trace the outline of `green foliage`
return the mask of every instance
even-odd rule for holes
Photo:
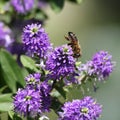
[[[0,111],[4,112],[5,111],[9,111],[13,109],[13,104],[10,102],[3,102],[1,103],[0,104]]]
[[[63,9],[64,5],[64,0],[50,0],[50,4],[52,9],[56,12],[59,12]]]
[[[13,25],[13,21],[16,22],[14,21],[20,20],[22,21],[32,19],[43,21],[47,19],[48,19],[49,16],[47,14],[42,8],[38,8],[37,6],[37,2],[35,2],[34,8],[30,11],[25,14],[20,14],[16,12],[14,8],[10,5],[10,1],[6,0],[1,0],[0,5],[0,20],[5,22],[6,23],[7,23],[10,27],[12,23]],[[67,0],[48,0],[48,1],[46,0],[46,4],[50,4],[51,7],[54,12],[59,13],[63,8],[65,4],[65,1]],[[79,4],[83,1],[81,0],[69,0],[67,1],[73,2],[77,4]],[[7,6],[7,10],[6,8]]]
[[[0,97],[0,110],[1,112],[6,111],[4,112],[9,111],[13,109],[12,98],[12,94],[8,93],[10,94],[1,94]]]
[[[3,102],[12,102],[12,94],[11,93],[7,93],[5,94],[1,94],[0,97],[0,103]]]
[[[11,55],[6,51],[2,49],[0,52],[0,57],[1,55],[0,60],[0,65],[2,70],[0,71],[2,71],[2,75],[4,79],[4,80],[9,88],[10,88],[12,92],[16,92],[17,89],[16,84],[18,83],[23,86],[24,86],[25,82],[24,84],[24,75],[28,73],[25,71],[25,69],[23,69],[20,67],[18,65],[15,60],[12,56],[13,55]],[[22,71],[24,70],[24,72]]]
[[[38,69],[36,68],[35,61],[31,58],[27,56],[23,55],[21,57],[21,61],[24,67],[25,67],[29,70],[36,72],[38,72]]]
[[[68,1],[75,3],[79,4],[84,0],[68,0]]]
[[[62,81],[59,81],[58,84],[57,84],[54,86],[55,88],[60,94],[65,100],[66,98],[66,91],[64,89],[64,85]]]

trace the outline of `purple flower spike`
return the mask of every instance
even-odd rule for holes
[[[12,5],[18,13],[26,14],[24,13],[28,12],[33,8],[34,4],[34,0],[11,0],[11,3]]]
[[[15,112],[21,115],[27,117],[25,116],[33,117],[38,116],[36,115],[41,113],[41,108],[40,110],[41,104],[41,97],[38,91],[36,91],[33,89],[26,88],[24,89],[19,89],[15,97],[14,98],[14,108]]]
[[[51,86],[45,81],[44,82],[40,81],[40,79],[41,75],[39,73],[36,73],[28,75],[25,79],[26,81],[27,87],[31,89],[36,89],[34,90],[38,91],[41,96],[41,111],[44,112],[49,112],[50,110],[51,99],[50,94],[51,90]]]
[[[85,74],[94,78],[97,78],[99,80],[103,80],[110,75],[111,72],[113,71],[114,63],[112,60],[112,56],[109,54],[107,54],[109,53],[104,51],[100,51],[94,55],[92,59],[92,60],[89,61],[85,64],[83,64],[78,68],[81,73],[84,72]]]
[[[37,55],[41,58],[45,58],[48,50],[52,48],[51,47],[48,35],[47,34],[43,28],[42,29],[41,24],[30,24],[32,25],[28,25],[24,28],[22,38],[23,36],[23,43],[25,47],[25,48],[32,56]]]
[[[55,50],[49,55],[47,60],[46,63],[46,69],[50,71],[52,76],[53,76],[53,79],[59,79],[60,77],[64,77],[70,74],[71,73],[73,73],[75,69],[74,67],[75,65],[75,59],[73,57],[73,52],[71,48],[72,47],[66,46],[68,45],[65,45],[55,48]]]
[[[92,98],[88,96],[83,99],[81,100],[74,100],[71,102],[66,102],[62,108],[63,112],[60,112],[59,115],[59,117],[60,115],[59,120],[96,120],[100,117],[102,110],[102,106],[100,104],[96,103],[96,101]]]
[[[93,63],[94,70],[96,71],[97,76],[99,76],[99,79],[103,79],[109,76],[109,74],[113,71],[113,67],[112,56],[108,54],[109,53],[104,51],[100,51],[94,55],[92,59]]]

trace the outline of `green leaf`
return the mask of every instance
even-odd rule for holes
[[[13,104],[10,102],[1,102],[0,105],[0,110],[1,112],[5,111],[9,111],[13,109]]]
[[[13,120],[14,113],[12,109],[11,111],[8,111],[9,117]]]
[[[20,117],[22,116],[19,116],[16,114],[14,114],[13,119],[14,120],[28,120],[26,119]],[[29,120],[31,119],[27,119]]]
[[[24,120],[12,110],[10,111],[8,111],[9,117],[13,120]]]
[[[12,94],[1,94],[0,97],[0,111],[3,111],[1,112],[12,110],[13,106],[12,101]]]
[[[67,93],[65,89],[64,88],[64,84],[62,80],[60,81],[56,84],[55,84],[54,88],[55,86],[55,88],[60,94],[64,99],[66,99],[66,95]]]
[[[60,95],[61,94],[57,91],[52,91],[51,94],[52,97],[59,97]]]
[[[25,67],[33,71],[39,72],[38,71],[38,70],[35,65],[35,61],[30,58],[30,57],[23,55],[21,57],[21,61],[24,67]]]
[[[0,97],[0,103],[5,102],[12,102],[12,94],[8,93],[10,94],[1,94]]]
[[[56,12],[60,12],[62,9],[64,5],[64,0],[50,0],[50,4],[52,9]]]
[[[0,89],[0,95],[7,87],[7,85],[6,85],[2,87]]]
[[[79,5],[82,1],[83,0],[76,0]]]
[[[2,74],[3,77],[5,81],[9,87],[12,91],[12,92],[16,92],[16,84],[17,82],[22,85],[26,84],[25,83],[24,79],[24,75],[22,71],[22,67],[21,69],[15,60],[12,56],[13,55],[11,55],[6,51],[2,49],[1,51],[0,49],[0,65],[2,70],[1,69],[0,71],[2,71]]]
[[[34,19],[39,20],[46,20],[48,17],[45,12],[39,9],[36,9],[34,15],[33,14],[34,18]]]
[[[61,107],[63,105],[57,97],[52,97],[51,109],[53,109],[56,114],[57,114]]]
[[[0,114],[0,120],[8,120],[8,113],[6,112],[4,112]]]

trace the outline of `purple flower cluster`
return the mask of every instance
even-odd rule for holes
[[[11,0],[11,3],[12,5],[18,13],[26,14],[24,13],[28,12],[33,8],[34,4],[34,0]]]
[[[63,112],[60,112],[59,115],[59,120],[97,120],[97,118],[99,118],[102,111],[102,106],[100,104],[96,103],[96,101],[92,98],[88,96],[83,99],[81,100],[74,100],[71,102],[66,102],[62,108]]]
[[[51,99],[50,94],[51,89],[50,85],[47,82],[43,81],[45,82],[40,81],[41,75],[39,73],[29,74],[25,79],[26,81],[26,87],[23,89],[19,89],[15,97],[14,98],[14,108],[15,112],[16,112],[21,115],[25,116],[34,117],[39,116],[44,112],[49,112],[50,110]]]
[[[112,61],[112,56],[107,53],[109,52],[104,51],[100,51],[95,54],[90,61],[89,61],[85,64],[80,64],[80,62],[76,62],[76,60],[73,56],[73,53],[74,54],[72,49],[69,45],[65,45],[57,47],[54,49],[50,49],[52,48],[47,34],[43,28],[42,29],[41,24],[32,24],[26,26],[23,31],[22,37],[25,50],[31,55],[35,57],[37,56],[37,60],[39,59],[40,63],[38,66],[41,68],[39,72],[41,73],[39,73],[29,74],[26,78],[25,76],[26,85],[23,89],[19,89],[17,93],[14,98],[14,110],[19,114],[25,117],[38,118],[38,117],[42,119],[42,116],[44,112],[48,112],[50,111],[50,107],[54,110],[54,106],[50,106],[52,102],[53,104],[54,98],[58,103],[59,101],[57,97],[56,96],[56,92],[55,95],[53,89],[56,90],[64,97],[66,93],[63,91],[68,89],[65,85],[68,85],[72,83],[76,83],[77,84],[81,82],[83,80],[85,84],[88,79],[94,79],[103,80],[110,75],[110,74],[113,70],[114,65]],[[61,120],[97,120],[100,116],[102,111],[102,107],[98,102],[97,104],[96,100],[89,96],[87,96],[80,100],[78,99],[71,102],[66,102],[61,109],[61,112],[58,113],[59,117],[58,119]],[[61,83],[60,80],[64,80]],[[52,96],[53,94],[53,98],[51,98]],[[49,82],[50,84],[47,83]],[[53,93],[50,92],[52,91]]]
[[[49,40],[49,38],[47,34],[43,28],[42,29],[41,24],[30,24],[32,25],[28,25],[24,28],[22,38],[23,36],[23,43],[25,47],[25,48],[32,56],[37,55],[41,58],[45,58],[47,53],[47,52],[51,47]]]
[[[64,46],[56,47],[53,52],[49,55],[47,60],[46,63],[46,69],[50,71],[52,76],[53,76],[53,79],[59,79],[60,77],[64,77],[68,75],[69,75],[69,74],[74,72],[75,68],[74,65],[75,67],[75,60],[73,56],[73,52],[70,46],[66,45],[62,45]]]
[[[87,75],[98,79],[99,80],[103,80],[110,75],[110,74],[113,70],[114,65],[112,61],[112,56],[108,54],[109,53],[104,51],[100,51],[98,52],[93,56],[92,60],[87,62],[86,64],[82,64],[79,68],[79,71],[83,72]]]
[[[97,53],[93,56],[93,58],[92,59],[95,71],[98,71],[96,73],[98,77],[99,75],[99,78],[104,78],[109,76],[109,75],[113,70],[113,64],[111,58],[112,60],[112,56],[107,53],[109,52],[101,51]]]
[[[33,117],[36,116],[41,113],[40,106],[41,108],[41,96],[38,91],[36,91],[33,89],[26,88],[24,89],[19,89],[15,97],[14,98],[14,108],[15,112],[16,112],[23,116],[28,116],[28,115]]]
[[[27,86],[31,87],[29,88],[33,88],[37,89],[37,87],[38,87],[40,83],[39,84],[41,75],[38,73],[34,73],[36,74],[31,74],[29,75],[25,78]]]
[[[12,37],[12,33],[10,29],[6,26],[5,26],[3,22],[0,22],[0,47],[5,47],[6,48],[14,42],[14,39]]]

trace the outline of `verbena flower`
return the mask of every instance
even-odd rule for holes
[[[114,64],[112,60],[112,56],[105,51],[101,51],[97,52],[93,57],[92,60],[88,61],[86,64],[82,64],[79,68],[79,71],[86,73],[85,74],[94,78],[97,78],[99,80],[103,80],[110,75],[110,74],[113,70]]]
[[[28,12],[33,8],[34,4],[34,0],[11,0],[11,3],[12,5],[18,13],[26,14],[24,13]]]
[[[51,73],[51,77],[52,75],[53,79],[59,79],[60,77],[64,77],[70,74],[71,73],[73,73],[75,69],[74,67],[75,65],[75,59],[73,57],[73,52],[70,46],[66,45],[62,45],[64,46],[56,47],[55,49],[48,57],[47,61],[46,62],[46,69],[50,71]]]
[[[16,112],[21,115],[27,117],[25,116],[34,117],[38,115],[36,114],[40,114],[42,112],[40,108],[41,108],[41,97],[38,91],[37,91],[33,89],[26,88],[24,89],[19,89],[15,97],[14,98],[14,108],[15,112]]]
[[[59,115],[59,120],[97,120],[97,118],[99,118],[101,114],[102,110],[102,106],[100,104],[96,103],[96,101],[92,98],[88,96],[80,100],[76,99],[78,100],[74,100],[71,102],[66,102],[62,108],[62,111],[64,112],[60,112]]]
[[[10,29],[6,26],[5,26],[3,22],[0,22],[0,47],[5,47],[6,48],[11,45],[14,41],[14,39],[12,37],[12,33]]]
[[[49,38],[47,34],[43,28],[42,29],[41,24],[30,24],[32,25],[28,25],[24,28],[22,38],[23,36],[23,43],[25,47],[26,50],[33,56],[33,55],[37,55],[41,58],[45,58],[47,53],[47,52],[51,47],[49,40]]]

